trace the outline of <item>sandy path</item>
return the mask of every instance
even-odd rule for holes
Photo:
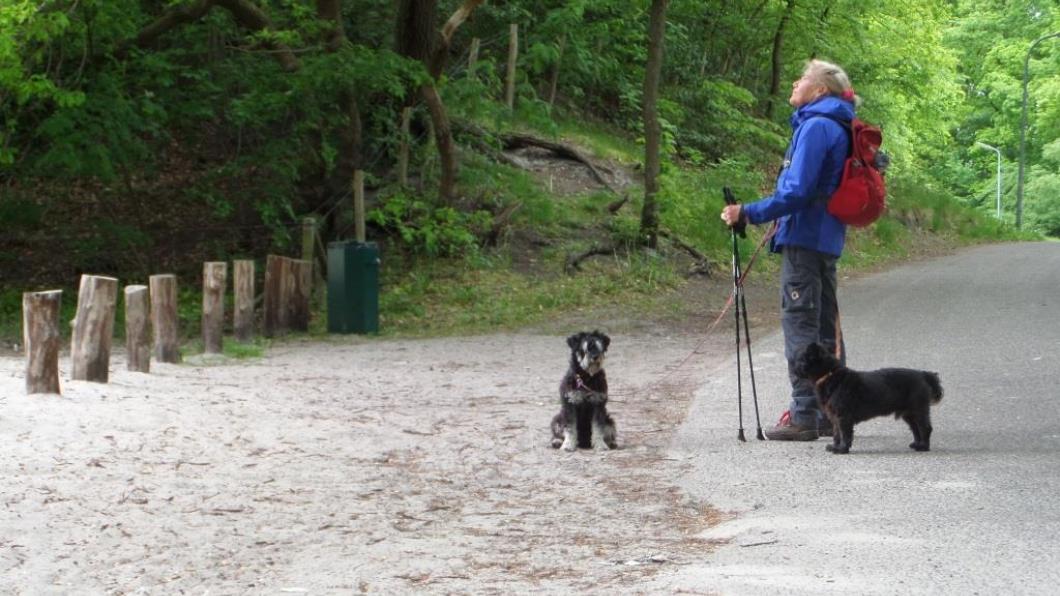
[[[510,335],[406,341],[352,339],[340,342],[278,344],[261,360],[159,366],[149,375],[125,372],[123,356],[114,355],[110,384],[69,381],[69,358],[61,357],[62,396],[25,396],[21,357],[0,357],[0,593],[200,593],[463,592],[490,593],[636,590],[640,581],[707,557],[712,545],[697,535],[720,516],[706,504],[690,502],[674,485],[688,463],[667,458],[667,444],[700,381],[730,353],[728,333],[718,333],[675,373],[666,368],[689,355],[703,338],[637,334],[614,334],[607,368],[621,447],[618,451],[563,453],[548,448],[548,424],[569,353],[561,335]]]

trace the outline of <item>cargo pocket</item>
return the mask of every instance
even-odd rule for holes
[[[805,312],[814,310],[817,306],[814,299],[812,288],[811,284],[788,283],[783,286],[782,310],[786,312]]]

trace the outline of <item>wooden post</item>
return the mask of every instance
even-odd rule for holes
[[[515,72],[518,53],[518,25],[514,23],[510,25],[510,37],[505,97],[507,108],[514,109],[515,76]]]
[[[285,258],[280,256],[267,255],[264,285],[263,326],[263,334],[267,337],[272,337],[284,329],[286,325],[285,314],[281,309],[281,302],[282,280],[284,276]]]
[[[151,357],[149,318],[150,307],[148,287],[143,285],[127,285],[124,289],[125,330],[126,336],[127,370],[146,373],[150,372],[150,355]]]
[[[353,186],[354,213],[355,235],[356,242],[365,243],[365,216],[364,193],[364,171],[359,169],[354,171]]]
[[[177,363],[181,362],[178,337],[177,290],[177,277],[172,274],[151,275],[149,279],[152,330],[154,342],[154,357],[158,362]]]
[[[476,65],[480,46],[480,39],[476,37],[472,39],[470,49],[468,63],[468,71],[472,73]]]
[[[268,254],[265,275],[265,293],[263,334],[268,337],[274,337],[293,329],[303,331],[308,330],[310,285],[311,281],[311,266],[309,262]]]
[[[235,336],[238,341],[245,342],[252,338],[254,325],[254,279],[255,265],[253,260],[235,260],[234,265],[234,310],[233,323]]]
[[[317,258],[316,249],[321,244],[315,218],[313,217],[305,217],[302,221],[302,260],[309,262],[311,283],[309,287],[311,295],[315,292],[317,296],[322,296],[324,281],[322,268]],[[321,257],[326,259],[326,254],[321,253]]]
[[[302,235],[301,254],[302,260],[313,262],[314,258],[316,226],[314,217],[304,217],[302,220]]]
[[[308,331],[308,327],[310,315],[310,306],[312,275],[312,263],[304,260],[289,259],[288,274],[288,279],[285,285],[285,297],[287,313],[287,319],[290,329],[303,332]]]
[[[406,107],[402,112],[400,134],[400,140],[398,158],[398,181],[400,185],[404,187],[408,185],[408,171],[410,144],[410,125],[412,108]]]
[[[87,275],[82,275],[80,284],[76,316],[73,323],[73,330],[71,342],[71,379],[82,380],[107,383],[109,376],[109,363],[116,303],[118,280],[110,277]]]
[[[223,349],[224,301],[227,277],[227,262],[205,262],[203,272],[202,327],[203,344],[205,353],[221,353]]]
[[[61,394],[58,373],[58,356],[61,340],[59,324],[61,296],[62,290],[39,292],[28,292],[23,294],[23,340],[26,357],[26,394],[47,393]]]

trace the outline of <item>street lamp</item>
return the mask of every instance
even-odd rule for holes
[[[1037,44],[1046,39],[1060,36],[1060,31],[1040,37],[1032,42],[1027,52],[1024,63],[1022,87],[1022,112],[1020,130],[1020,148],[1017,185],[1016,212],[1016,225],[1017,229],[1021,228],[1025,159],[1025,133],[1027,117],[1027,110],[1029,67],[1029,60],[1032,51]]]
[[[975,145],[996,152],[997,156],[997,218],[1001,220],[1001,202],[1002,182],[1001,153],[998,148],[976,140]]]

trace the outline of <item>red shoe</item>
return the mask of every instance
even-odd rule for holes
[[[785,411],[776,426],[769,430],[765,431],[765,435],[769,440],[782,441],[813,441],[818,439],[820,435],[816,426],[812,427],[806,427],[793,424],[791,418],[790,411]]]

